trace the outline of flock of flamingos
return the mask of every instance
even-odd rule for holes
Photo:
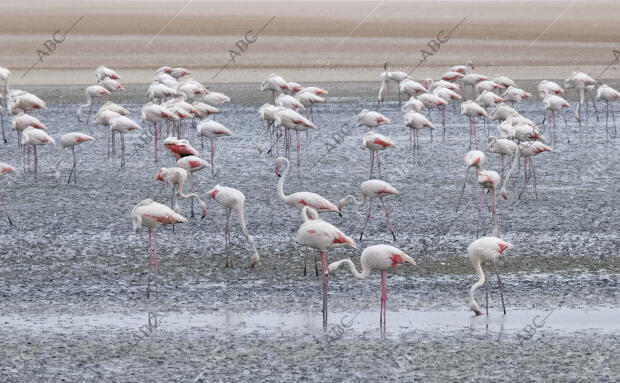
[[[511,176],[523,162],[524,184],[520,199],[532,177],[536,194],[536,174],[532,157],[553,149],[546,144],[556,143],[556,114],[563,116],[566,136],[570,143],[568,124],[562,111],[570,105],[561,95],[569,88],[575,88],[579,96],[574,115],[581,128],[584,102],[587,126],[587,97],[591,97],[598,118],[594,99],[604,101],[606,106],[606,132],[610,135],[609,118],[610,110],[614,135],[616,130],[613,102],[620,99],[620,93],[581,72],[574,72],[564,81],[564,88],[551,81],[541,80],[537,88],[545,110],[549,110],[549,123],[543,129],[505,103],[517,103],[531,95],[517,87],[514,81],[502,75],[491,79],[475,72],[470,60],[464,65],[454,66],[437,81],[428,79],[419,84],[403,72],[393,71],[389,62],[384,65],[378,99],[382,103],[391,85],[397,87],[399,103],[403,94],[410,98],[402,104],[403,121],[411,130],[413,161],[416,166],[419,156],[418,134],[421,129],[435,129],[429,110],[441,110],[444,141],[445,137],[445,116],[450,103],[468,118],[470,126],[469,151],[463,156],[467,172],[474,167],[481,190],[478,212],[478,233],[483,203],[490,192],[494,225],[492,235],[477,239],[469,245],[468,252],[479,279],[469,290],[469,307],[477,316],[482,314],[474,296],[476,289],[486,282],[483,265],[490,263],[497,275],[504,314],[503,287],[495,266],[497,258],[514,245],[499,238],[499,227],[495,211],[496,191],[503,177],[501,196],[508,198],[506,187]],[[340,213],[347,204],[368,205],[368,214],[361,230],[360,241],[370,217],[373,199],[378,198],[385,211],[387,226],[396,240],[384,198],[400,193],[381,178],[380,152],[396,146],[391,139],[374,129],[391,121],[379,113],[365,109],[357,116],[357,125],[370,129],[363,137],[362,147],[370,151],[370,179],[361,184],[361,199],[348,195],[335,204],[315,193],[303,191],[285,195],[284,182],[291,169],[290,152],[293,130],[296,136],[297,166],[301,160],[301,132],[317,128],[312,121],[314,104],[326,101],[327,91],[317,87],[304,87],[271,73],[260,85],[261,91],[271,91],[273,104],[264,104],[259,110],[260,118],[266,122],[271,146],[268,152],[285,152],[275,160],[275,173],[280,177],[276,193],[284,203],[299,210],[302,219],[297,238],[298,244],[318,250],[321,257],[323,284],[323,325],[327,326],[327,293],[329,272],[345,264],[357,278],[366,279],[373,269],[380,271],[382,284],[380,326],[385,331],[387,291],[385,273],[405,263],[415,265],[415,261],[401,250],[388,244],[371,245],[361,252],[361,273],[349,258],[327,265],[326,250],[337,247],[357,248],[354,239],[318,216],[325,212]],[[155,162],[159,161],[158,148],[161,134],[166,135],[163,144],[176,161],[175,166],[161,168],[155,178],[172,187],[172,200],[170,208],[149,198],[142,201],[132,209],[133,228],[137,233],[143,226],[149,230],[149,274],[146,291],[149,296],[152,273],[157,296],[157,231],[161,226],[187,222],[187,218],[179,214],[178,198],[192,199],[192,218],[194,199],[206,216],[206,204],[194,190],[192,174],[202,169],[214,168],[214,138],[231,135],[231,131],[213,119],[220,112],[217,106],[231,100],[226,95],[208,90],[199,82],[187,77],[191,72],[183,68],[160,67],[146,93],[151,101],[142,107],[140,123],[153,125],[153,153]],[[125,134],[142,129],[141,124],[129,118],[127,109],[110,101],[111,94],[124,88],[119,82],[120,77],[114,70],[101,66],[96,69],[97,84],[86,88],[87,103],[78,107],[77,118],[82,121],[87,110],[89,120],[96,102],[103,102],[90,122],[108,128],[108,156],[115,153],[115,134],[121,134],[121,167],[125,166]],[[4,83],[7,113],[12,116],[12,129],[17,131],[19,145],[23,146],[22,169],[30,169],[30,147],[34,153],[34,177],[37,177],[37,146],[55,144],[44,123],[30,114],[46,107],[45,102],[31,93],[9,88],[10,70],[0,67],[0,78]],[[242,232],[253,247],[249,267],[254,268],[259,263],[259,255],[252,237],[246,228],[244,216],[244,193],[218,184],[206,194],[227,209],[227,219],[225,229],[226,246],[230,253],[230,215],[233,210],[238,216]],[[488,136],[487,152],[500,155],[500,172],[483,169],[486,155],[478,149],[477,125],[481,118],[487,124],[497,120],[498,137]],[[60,136],[61,152],[56,167],[55,177],[58,182],[65,149],[71,149],[73,162],[67,182],[77,183],[77,164],[75,147],[94,138],[79,131]],[[201,159],[187,138],[190,134],[211,140],[211,162]],[[13,166],[0,162],[0,175],[17,171]],[[504,156],[513,164],[504,175]],[[188,195],[183,189],[189,176],[191,191]],[[4,198],[2,200],[7,217],[12,225]],[[376,161],[378,178],[372,178]],[[486,310],[488,316],[488,280]],[[3,141],[7,142],[3,126]]]

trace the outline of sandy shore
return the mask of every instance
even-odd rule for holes
[[[477,72],[491,76],[499,73],[519,79],[564,78],[574,70],[582,70],[596,78],[613,60],[613,49],[620,49],[616,33],[620,3],[609,1],[545,1],[405,2],[388,1],[344,2],[219,2],[174,0],[154,1],[57,1],[52,4],[41,1],[28,0],[3,6],[3,34],[0,38],[1,65],[12,69],[12,84],[87,84],[94,81],[93,69],[103,64],[119,70],[125,83],[148,83],[154,70],[161,65],[183,66],[192,69],[196,78],[207,83],[222,82],[258,82],[272,71],[296,81],[375,81],[385,60],[391,60],[397,70],[409,71],[419,62],[427,42],[443,30],[447,32],[463,21],[436,53],[413,72],[413,78],[438,77],[451,66],[472,59],[477,64]],[[26,70],[38,60],[37,52],[54,31],[63,32],[80,20],[55,50],[21,79]],[[248,31],[256,32],[265,27],[253,44],[218,74],[231,57],[229,52]],[[620,78],[619,65],[611,65],[601,78]]]

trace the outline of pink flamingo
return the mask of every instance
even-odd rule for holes
[[[38,97],[33,94],[20,90],[14,89],[9,92],[8,96],[7,105],[7,112],[12,115],[21,112],[28,113],[35,110],[47,108],[46,103]]]
[[[558,111],[563,118],[565,123],[565,128],[567,136],[568,143],[570,143],[569,130],[567,123],[566,117],[562,113],[563,108],[569,108],[570,104],[563,98],[555,94],[547,94],[543,99],[544,108],[549,111],[549,117],[553,124],[553,130],[551,139],[555,145],[556,129],[556,122],[555,113]],[[543,122],[544,125],[544,119]]]
[[[117,80],[121,78],[115,71],[107,67],[103,66],[100,66],[96,68],[95,73],[97,80],[104,80],[106,77],[115,80]]]
[[[379,92],[378,101],[382,103],[384,98],[383,96],[384,90],[389,92],[389,81],[392,81],[399,85],[403,80],[410,78],[406,73],[398,71],[391,71],[392,65],[390,61],[384,63],[384,71],[380,76],[382,83]],[[400,87],[398,87],[398,94],[399,106],[401,102],[401,94]]]
[[[215,148],[213,139],[219,137],[232,136],[232,132],[224,126],[216,121],[210,120],[203,120],[197,127],[197,136],[201,137],[205,137],[209,138],[211,145],[211,165],[212,175],[215,171],[214,158],[214,154]]]
[[[192,74],[190,73],[192,72],[187,69],[183,68],[174,68],[167,66],[157,68],[156,73],[165,73],[169,75],[178,80],[180,78],[187,75]]]
[[[520,143],[510,170],[503,183],[501,193],[503,198],[507,200],[508,196],[506,190],[506,186],[519,161],[520,157],[524,157],[524,170],[525,180],[523,188],[519,196],[520,199],[533,173],[534,183],[534,187],[536,199],[538,199],[536,184],[536,178],[533,160],[532,157],[541,153],[554,150],[550,147],[545,145],[541,142],[535,141],[526,141]],[[527,165],[528,161],[530,164],[530,168],[528,173]]]
[[[357,247],[354,241],[340,230],[334,226],[320,219],[317,211],[308,206],[304,206],[301,212],[303,222],[298,231],[298,235],[297,242],[303,246],[307,246],[320,251],[323,276],[323,327],[327,328],[327,306],[328,270],[325,250],[329,248],[344,247],[356,248]]]
[[[509,156],[508,162],[510,163],[510,156],[513,155],[517,149],[517,144],[512,141],[508,139],[502,138],[497,138],[493,136],[489,136],[488,141],[487,150],[492,153],[496,153],[500,155],[500,160],[501,176],[504,177],[504,156]]]
[[[177,160],[177,165],[185,170],[189,173],[189,177],[191,189],[191,193],[194,193],[195,191],[193,179],[193,173],[210,166],[208,162],[196,156],[191,155],[189,156],[183,157]],[[193,209],[194,205],[194,201],[192,198],[191,203],[191,217],[194,218],[194,213]]]
[[[168,207],[149,199],[145,199],[135,206],[132,210],[132,214],[133,228],[135,232],[139,232],[143,226],[149,229],[149,269],[147,287],[147,299],[150,295],[150,288],[151,274],[153,269],[155,276],[154,281],[156,292],[156,296],[158,296],[157,274],[158,269],[157,250],[157,229],[163,225],[166,225],[186,222],[188,220]]]
[[[281,92],[288,89],[288,83],[280,76],[274,74],[270,74],[266,79],[262,81],[260,88],[261,91],[268,91],[268,90],[272,91],[273,98],[273,102],[275,105],[276,92]]]
[[[360,113],[357,118],[356,126],[363,126],[367,127],[371,130],[380,126],[384,124],[390,124],[390,119],[379,113],[374,111],[370,111],[367,109],[363,109]]]
[[[86,88],[85,93],[87,99],[87,103],[79,106],[77,113],[77,118],[81,123],[82,109],[90,106],[87,119],[88,120],[92,111],[93,103],[94,98],[105,98],[111,95],[111,92],[102,86],[100,85],[93,85]]]
[[[338,202],[338,208],[341,213],[343,207],[349,203],[354,203],[362,207],[367,201],[369,206],[368,213],[360,235],[360,241],[362,240],[363,234],[367,224],[368,224],[370,218],[373,198],[379,198],[384,208],[388,227],[392,234],[394,241],[396,241],[394,230],[389,217],[389,213],[383,200],[384,197],[399,194],[399,191],[388,183],[381,180],[373,179],[362,182],[360,186],[362,197],[361,201],[358,201],[355,196],[351,195],[346,196]]]
[[[16,172],[16,168],[6,163],[2,162],[0,162],[0,177],[3,176],[8,173]],[[9,214],[7,205],[3,194],[1,192],[0,195],[0,201],[2,201],[3,207],[9,223],[12,227],[13,223]]]
[[[325,102],[325,98],[320,96],[311,90],[305,89],[299,92],[295,95],[295,99],[300,103],[301,103],[306,111],[306,117],[312,120],[313,118],[313,105],[316,103],[321,103]],[[323,92],[327,93],[326,91]]]
[[[469,148],[472,149],[472,140],[475,144],[475,147],[478,148],[477,141],[477,132],[474,117],[484,116],[485,118],[489,116],[485,110],[479,105],[473,101],[469,100],[461,103],[461,114],[465,115],[469,118],[470,124],[470,139]]]
[[[172,113],[165,107],[151,102],[143,106],[141,112],[142,121],[153,122],[154,126],[154,162],[158,162],[158,128],[157,123],[160,122],[160,123],[172,117]]]
[[[278,157],[275,162],[275,172],[278,177],[280,177],[277,187],[277,193],[279,198],[289,206],[301,210],[306,206],[312,207],[316,212],[335,212],[341,215],[340,211],[337,206],[318,194],[309,192],[298,192],[287,195],[284,194],[284,185],[286,177],[289,175],[290,169],[290,161],[284,157]]]
[[[445,101],[446,105],[438,107],[442,110],[442,117],[443,137],[443,141],[445,141],[445,137],[446,127],[445,125],[447,104],[453,101],[455,102],[455,110],[456,108],[456,102],[462,98],[456,91],[446,87],[442,86],[438,86],[432,90],[432,94],[439,97]]]
[[[164,145],[172,154],[176,160],[183,157],[192,155],[197,156],[199,155],[198,151],[190,145],[188,140],[184,139],[178,139],[175,137],[167,137],[164,141]]]
[[[479,280],[470,288],[469,297],[469,307],[477,315],[482,315],[478,305],[475,299],[475,290],[486,282],[485,274],[483,270],[483,264],[490,261],[498,279],[498,285],[500,293],[504,315],[506,312],[503,295],[503,285],[496,268],[496,260],[507,250],[513,248],[513,245],[497,237],[483,237],[474,241],[469,245],[467,250],[473,266],[479,276]],[[489,285],[487,280],[486,287],[486,313],[488,316],[488,301]]]
[[[405,113],[403,117],[406,126],[410,128],[410,141],[412,141],[413,148],[413,158],[414,164],[417,164],[419,160],[419,131],[425,128],[431,129],[431,132],[435,128],[431,121],[421,114],[412,110]],[[445,129],[444,131],[444,137],[445,135]],[[414,140],[411,140],[412,136]]]
[[[573,72],[564,82],[564,88],[575,88],[578,93],[579,99],[577,107],[575,110],[575,117],[581,128],[581,120],[580,115],[581,107],[584,103],[585,90],[595,86],[598,83],[588,75],[582,72]],[[587,124],[587,104],[586,106],[586,126]]]
[[[353,262],[349,259],[344,259],[330,264],[328,268],[331,273],[339,268],[341,264],[347,264],[352,274],[357,278],[362,279],[366,279],[370,274],[373,269],[381,271],[381,284],[382,286],[380,316],[380,326],[383,332],[385,332],[386,324],[386,308],[387,298],[386,275],[386,271],[395,270],[400,264],[409,263],[416,266],[415,261],[401,250],[393,246],[381,244],[367,247],[361,254],[360,260],[362,272],[358,272]]]
[[[74,179],[74,183],[77,184],[77,163],[75,155],[75,146],[87,141],[94,140],[94,138],[88,135],[77,132],[72,133],[68,133],[63,135],[60,140],[61,146],[60,158],[58,160],[56,164],[56,170],[55,177],[57,182],[60,177],[59,166],[62,161],[65,149],[67,148],[71,148],[73,157],[73,164],[67,183],[70,183],[71,176],[73,175]]]
[[[418,96],[418,100],[422,102],[427,110],[428,116],[429,121],[432,120],[431,113],[431,109],[444,109],[448,105],[448,101],[437,95],[432,93],[425,93]],[[433,134],[431,129],[431,142],[433,139]],[[444,130],[445,128],[445,122],[444,124]]]
[[[606,136],[609,136],[608,129],[609,112],[611,108],[611,112],[613,121],[614,130],[614,134],[616,134],[615,114],[612,103],[620,99],[620,92],[612,88],[605,84],[602,84],[597,90],[596,100],[603,99],[606,103]]]
[[[494,223],[493,234],[496,238],[499,234],[498,222],[496,214],[496,190],[502,177],[495,171],[482,170],[481,167],[483,164],[486,157],[483,152],[477,150],[473,150],[466,153],[464,160],[465,164],[467,167],[466,175],[457,207],[457,213],[459,208],[466,185],[469,168],[474,167],[476,168],[477,181],[482,188],[478,207],[477,236],[480,231],[481,214],[483,201],[485,198],[485,193],[487,190],[492,193],[492,211]]]
[[[379,151],[384,150],[391,147],[396,147],[396,144],[390,139],[386,136],[375,132],[371,130],[364,135],[362,145],[362,149],[370,149],[370,175],[371,179],[374,167],[375,154],[376,154],[379,177],[381,179],[381,173]]]
[[[143,129],[138,124],[129,118],[125,116],[120,116],[114,118],[109,121],[110,134],[113,134],[115,132],[119,132],[121,137],[121,168],[125,168],[125,142],[124,135],[131,131]]]
[[[187,171],[180,167],[172,167],[168,168],[162,167],[159,171],[155,178],[155,180],[161,181],[172,186],[172,195],[171,206],[177,213],[179,210],[178,201],[174,198],[178,193],[178,196],[185,199],[192,198],[196,199],[202,211],[202,218],[206,217],[206,205],[196,193],[184,194],[183,187],[187,178]],[[174,190],[178,187],[178,191]]]
[[[294,130],[296,134],[297,164],[300,167],[301,157],[301,141],[300,132],[309,130],[310,129],[316,129],[316,126],[311,121],[295,111],[281,106],[274,114],[274,123],[276,127],[284,126],[286,154],[289,154],[290,140],[290,129]]]
[[[226,208],[227,213],[227,217],[225,229],[226,246],[227,252],[227,267],[232,267],[232,261],[230,258],[230,251],[231,247],[230,240],[230,229],[229,224],[231,212],[234,210],[238,215],[241,228],[243,234],[251,244],[253,250],[253,254],[251,257],[249,268],[253,269],[259,260],[259,254],[256,248],[253,238],[248,231],[246,225],[244,215],[244,209],[245,195],[240,191],[233,188],[221,186],[218,184],[211,190],[208,193],[216,202]]]
[[[48,130],[47,129],[46,125],[42,123],[39,119],[23,112],[20,112],[12,118],[12,130],[17,131],[18,141],[18,146],[21,146],[21,139],[22,133],[26,128],[31,127],[38,129]]]
[[[34,152],[34,179],[37,180],[38,157],[36,147],[42,145],[55,144],[55,140],[42,130],[40,129],[36,129],[32,127],[28,127],[22,132],[23,138],[22,143],[25,151],[26,145],[32,145]]]

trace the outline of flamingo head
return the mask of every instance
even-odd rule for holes
[[[161,168],[159,172],[157,174],[154,179],[160,181],[164,182],[164,168]],[[206,208],[205,211],[206,213]]]
[[[281,177],[282,175],[283,170],[286,169],[287,165],[287,161],[286,158],[282,157],[278,157],[276,160],[275,167],[275,172],[278,177]]]
[[[199,204],[202,211],[202,215],[201,219],[204,219],[207,213],[207,211],[206,204],[202,201],[200,201]]]

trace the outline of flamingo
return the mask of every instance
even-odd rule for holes
[[[260,88],[261,92],[262,91],[272,90],[273,99],[273,103],[275,104],[276,92],[281,92],[288,89],[288,83],[280,76],[274,74],[270,74],[266,79],[262,81]]]
[[[390,119],[379,113],[374,111],[370,111],[367,109],[363,109],[360,113],[357,118],[356,126],[363,126],[367,127],[371,130],[380,126],[381,125],[390,123]]]
[[[382,103],[384,98],[383,96],[384,90],[388,91],[389,86],[388,81],[392,81],[399,84],[404,80],[409,78],[408,74],[398,71],[391,71],[391,62],[384,62],[384,71],[380,77],[382,81],[381,86],[379,92],[378,101]],[[401,102],[401,96],[400,87],[398,87],[398,92],[399,106]]]
[[[176,164],[187,171],[189,175],[190,184],[191,188],[191,193],[195,192],[193,177],[193,173],[194,173],[205,168],[210,167],[209,163],[201,158],[191,155],[189,156],[183,157],[177,160]],[[194,218],[194,213],[193,208],[194,204],[194,200],[192,198],[191,203],[191,217]]]
[[[584,97],[586,88],[595,86],[597,81],[593,79],[588,75],[582,72],[573,72],[564,82],[564,88],[574,88],[577,90],[579,98],[578,104],[575,110],[575,117],[581,128],[581,120],[580,116],[581,106],[584,102]],[[587,106],[586,108],[586,125],[587,123]]]
[[[453,71],[449,71],[445,73],[441,76],[442,81],[451,82],[456,81],[462,79],[464,75],[462,73]]]
[[[94,140],[94,138],[88,135],[82,133],[77,132],[69,133],[63,135],[60,140],[61,146],[60,158],[58,160],[56,164],[56,168],[55,177],[57,182],[60,177],[59,166],[62,161],[65,149],[67,148],[71,148],[73,157],[73,164],[67,183],[70,183],[71,175],[75,176],[74,177],[74,183],[77,184],[77,163],[75,155],[75,146],[87,141]]]
[[[0,107],[0,123],[2,131],[2,134],[3,140],[5,144],[8,143],[8,142],[5,135],[4,128],[4,119],[3,108],[1,104]],[[3,97],[0,93],[0,99]]]
[[[504,315],[506,312],[503,295],[503,285],[496,268],[496,261],[505,251],[513,248],[512,244],[496,237],[482,237],[472,242],[468,247],[468,254],[472,262],[473,267],[479,276],[479,280],[470,288],[469,297],[469,308],[477,315],[482,315],[478,305],[475,299],[475,290],[486,282],[485,274],[483,270],[483,263],[490,261],[498,279],[498,285],[500,293]],[[489,285],[487,280],[486,289],[486,313],[488,316],[488,297]]]
[[[320,251],[323,276],[323,327],[327,328],[327,300],[328,278],[328,270],[325,250],[329,248],[342,247],[357,248],[355,242],[349,237],[344,234],[341,230],[319,218],[318,212],[309,206],[304,206],[301,212],[303,222],[298,231],[298,236],[297,241],[300,245],[310,247]]]
[[[432,132],[435,128],[431,121],[421,114],[416,112],[412,110],[413,111],[406,112],[403,117],[406,125],[410,128],[410,140],[413,136],[413,157],[414,165],[419,159],[419,131],[424,128],[430,128]],[[445,135],[445,128],[444,130],[444,137]]]
[[[119,82],[109,77],[107,77],[102,80],[99,81],[98,84],[110,92],[123,91],[127,90],[119,83]]]
[[[162,167],[155,177],[155,180],[161,181],[172,186],[172,195],[171,206],[178,214],[179,210],[178,202],[175,198],[175,194],[184,199],[192,198],[196,199],[202,211],[202,218],[206,217],[206,205],[196,193],[184,194],[183,187],[187,178],[187,172],[184,168],[178,167],[172,167],[168,168]],[[178,191],[174,190],[178,187]]]
[[[227,213],[227,217],[225,229],[225,233],[227,253],[227,267],[232,267],[232,262],[230,259],[230,251],[231,247],[230,240],[230,229],[229,224],[231,212],[233,210],[237,213],[242,232],[252,246],[253,252],[250,262],[249,268],[253,269],[259,260],[259,254],[256,248],[254,240],[247,229],[244,216],[244,207],[245,197],[243,193],[236,189],[219,185],[218,183],[213,189],[208,192],[211,198],[221,205],[226,208]]]
[[[296,111],[296,110],[304,107],[304,105],[294,97],[293,96],[282,93],[275,100],[275,105],[281,107],[283,107]]]
[[[457,65],[450,68],[450,71],[463,74],[471,72],[474,68],[473,62],[471,60],[467,60],[466,65]]]
[[[172,113],[165,107],[161,105],[155,104],[149,102],[142,107],[141,112],[141,122],[152,122],[154,125],[154,162],[158,162],[158,128],[157,124],[167,120],[167,119],[172,118]]]
[[[401,106],[401,111],[403,114],[408,112],[411,111],[419,112],[423,109],[425,108],[423,103],[412,96],[406,103]]]
[[[611,109],[612,116],[614,129],[614,134],[616,134],[615,114],[612,103],[620,99],[620,93],[616,90],[605,84],[601,84],[597,90],[596,100],[603,99],[606,103],[606,134],[608,137],[608,130],[609,110]]]
[[[493,136],[489,136],[488,141],[487,150],[492,153],[496,153],[500,155],[501,169],[501,176],[503,179],[504,173],[504,156],[507,155],[509,156],[508,162],[510,163],[510,155],[514,154],[517,149],[517,144],[512,141],[508,139],[502,138],[497,138]]]
[[[225,127],[221,124],[215,121],[211,120],[205,120],[198,124],[197,129],[197,136],[202,137],[206,137],[210,139],[211,147],[211,167],[212,173],[213,175],[215,170],[214,159],[214,152],[215,148],[213,139],[216,138],[226,136],[232,136],[232,132]]]
[[[509,101],[513,103],[516,102],[521,102],[523,98],[524,99],[531,97],[531,94],[513,86],[509,86],[506,90],[502,95],[502,97],[505,101]]]
[[[209,92],[205,86],[199,82],[192,79],[188,79],[181,82],[177,85],[176,89],[178,94],[182,96],[184,99],[188,99],[193,98],[199,95],[208,94]]]
[[[149,99],[154,102],[156,101],[160,103],[167,98],[175,96],[177,93],[176,89],[161,83],[157,82],[153,82],[147,89],[147,93],[146,94]]]
[[[287,195],[284,194],[284,185],[286,177],[289,175],[290,169],[290,161],[284,157],[278,157],[275,162],[275,172],[278,177],[280,177],[277,187],[277,193],[279,198],[289,206],[301,210],[306,206],[312,207],[316,212],[335,212],[341,215],[339,208],[335,205],[323,197],[315,193],[307,192],[298,192]]]
[[[505,76],[497,76],[492,79],[492,80],[495,84],[499,85],[501,89],[505,89],[512,86],[513,87],[517,88],[517,84],[511,79]]]
[[[545,80],[541,80],[539,84],[537,85],[537,89],[541,98],[543,98],[547,95],[552,93],[557,95],[562,94],[566,93],[565,92],[558,84],[552,81]]]
[[[313,105],[316,103],[320,103],[325,102],[325,98],[318,95],[310,90],[304,89],[298,92],[295,96],[295,98],[298,102],[302,104],[306,111],[306,117],[312,120],[313,118]]]
[[[459,208],[466,185],[467,178],[469,170],[472,166],[476,168],[477,181],[482,187],[478,208],[478,217],[477,232],[479,236],[481,218],[482,204],[485,197],[485,192],[488,191],[492,193],[492,211],[494,223],[493,234],[496,238],[499,234],[498,222],[495,208],[496,200],[496,190],[502,177],[495,171],[482,170],[481,168],[486,157],[483,152],[476,150],[471,151],[467,152],[464,158],[465,165],[467,166],[466,176],[464,180],[463,186],[457,207],[457,213]]]
[[[496,105],[494,109],[489,113],[489,117],[491,121],[497,121],[495,120],[503,121],[512,116],[519,115],[519,113],[513,108],[507,105],[502,102]]]
[[[417,82],[409,78],[404,78],[399,84],[399,94],[404,94],[410,97],[413,96],[428,92],[428,91],[424,86]],[[400,100],[399,103],[400,106]]]
[[[456,109],[456,102],[461,99],[461,96],[453,90],[449,88],[441,86],[437,86],[432,90],[432,94],[439,97],[445,101],[446,103],[450,103],[450,101],[454,100]],[[445,118],[447,105],[439,107],[442,111],[442,124],[444,133],[443,134],[443,141],[445,141]]]
[[[441,87],[449,89],[456,92],[460,89],[458,85],[458,84],[443,80],[439,80],[428,84],[428,85],[429,86],[425,85],[429,92],[433,92],[435,88]]]
[[[508,196],[506,190],[506,186],[521,156],[524,157],[524,170],[525,180],[523,188],[519,196],[520,199],[533,173],[534,181],[534,187],[536,199],[538,199],[536,184],[536,178],[533,160],[531,157],[547,151],[552,151],[551,147],[545,145],[541,142],[535,141],[526,141],[520,143],[510,170],[503,183],[501,193],[503,198],[507,200]],[[530,164],[530,168],[528,173],[527,165],[528,161]]]
[[[11,73],[9,69],[0,66],[0,79],[4,84],[4,89],[3,93],[2,93],[4,97],[8,96],[9,92],[9,81]]]
[[[11,125],[13,130],[17,131],[18,139],[18,145],[21,145],[21,139],[22,133],[26,128],[31,127],[38,129],[48,130],[47,129],[46,125],[42,123],[39,119],[23,112],[20,112],[12,118]]]
[[[493,81],[489,80],[484,80],[475,84],[475,95],[477,96],[481,94],[482,92],[487,91],[492,91],[496,89],[501,89],[502,87],[498,84]]]
[[[169,75],[176,79],[178,79],[184,76],[192,74],[190,73],[192,72],[187,69],[183,68],[173,68],[168,66],[164,66],[157,69],[156,73],[164,73]]]
[[[276,134],[276,144],[273,143],[273,130],[275,119],[275,114],[278,110],[278,107],[268,103],[264,103],[259,110],[260,119],[266,121],[267,125],[267,130],[269,131],[270,143],[270,149],[266,152],[270,153],[275,145],[276,147],[276,152],[278,152],[278,147],[277,145],[280,137],[279,130]]]
[[[482,107],[487,111],[488,108],[494,108],[497,104],[502,102],[504,99],[491,91],[485,89],[475,100],[475,102]],[[485,116],[483,119],[484,123],[487,127],[487,136],[488,134],[488,130],[487,119]]]
[[[12,173],[17,171],[18,170],[14,167],[6,163],[2,162],[0,162],[0,177],[8,173]],[[13,223],[9,214],[7,205],[3,194],[1,192],[0,194],[0,199],[2,202],[4,211],[5,211],[9,223],[12,227]],[[2,68],[0,67],[0,69],[4,69]]]
[[[288,108],[280,107],[274,114],[274,123],[276,127],[284,126],[285,130],[285,138],[286,152],[288,153],[289,149],[290,133],[290,129],[295,130],[296,136],[297,162],[297,166],[300,166],[300,161],[301,143],[300,132],[318,128],[312,122],[297,112]]]
[[[472,149],[472,136],[477,149],[477,132],[475,123],[474,118],[478,116],[484,116],[485,118],[489,116],[485,110],[480,106],[473,101],[469,100],[461,103],[461,114],[469,117],[470,125],[470,139],[469,148]]]
[[[104,78],[109,78],[115,80],[121,79],[120,78],[120,76],[113,70],[107,67],[103,66],[100,66],[96,68],[95,73],[96,79],[99,81],[106,79]]]
[[[111,92],[102,86],[100,85],[93,85],[86,88],[85,93],[87,100],[86,104],[80,105],[77,112],[77,119],[81,122],[82,109],[90,106],[88,117],[92,111],[93,102],[94,98],[102,98],[110,96]]]
[[[371,130],[364,135],[362,145],[362,149],[370,149],[370,176],[372,179],[372,171],[373,173],[375,155],[376,153],[378,171],[379,173],[379,178],[381,178],[380,159],[379,155],[379,151],[384,150],[391,147],[396,147],[396,145],[391,139],[384,135],[375,132]]]
[[[475,85],[480,82],[489,79],[485,76],[473,73],[474,68],[473,64],[470,65],[471,61],[468,61],[465,72],[464,76],[460,80],[462,84],[463,97],[465,97],[465,86],[469,84],[472,88],[472,93],[475,93]]]
[[[12,115],[17,114],[21,112],[28,113],[35,110],[42,109],[46,109],[47,107],[45,102],[35,95],[21,90],[14,89],[9,92],[7,102],[7,112]]]
[[[34,178],[36,181],[37,177],[38,160],[37,151],[37,146],[50,144],[55,145],[55,140],[42,130],[33,128],[34,127],[29,126],[22,132],[23,138],[22,143],[25,151],[26,145],[32,145],[34,152]]]
[[[381,180],[373,179],[362,182],[360,186],[362,197],[361,201],[358,201],[355,196],[351,195],[346,196],[338,202],[338,208],[341,213],[343,207],[349,203],[354,203],[362,207],[367,201],[369,206],[367,217],[362,229],[360,236],[360,240],[361,242],[365,228],[369,221],[371,213],[373,198],[379,198],[384,208],[388,227],[392,234],[394,241],[396,241],[395,234],[389,217],[389,213],[383,200],[384,197],[399,194],[399,191],[388,183]]]
[[[125,142],[124,135],[129,132],[142,129],[139,124],[138,124],[129,118],[125,116],[119,116],[109,120],[110,135],[115,132],[119,132],[121,137],[121,168],[125,168]]]
[[[157,273],[158,269],[157,250],[157,229],[163,225],[166,225],[187,222],[187,219],[166,206],[149,199],[145,199],[136,205],[132,210],[132,216],[133,228],[136,233],[140,231],[143,226],[149,229],[149,269],[147,287],[147,299],[150,295],[150,283],[152,270],[154,270],[155,276],[155,280],[156,296],[158,296]]]
[[[332,272],[339,268],[343,264],[347,264],[352,274],[359,279],[366,279],[374,268],[381,271],[381,284],[382,286],[380,316],[380,326],[383,332],[385,332],[386,322],[386,305],[387,299],[386,272],[395,269],[402,264],[409,263],[416,266],[415,261],[401,250],[393,246],[381,244],[367,247],[363,250],[360,258],[360,262],[362,267],[362,273],[358,272],[353,262],[349,259],[344,259],[334,262],[329,265],[328,270]]]
[[[570,143],[569,130],[567,123],[566,117],[562,113],[563,108],[567,108],[571,106],[565,99],[555,94],[547,94],[543,99],[544,108],[549,111],[549,117],[553,122],[553,143],[555,143],[556,122],[555,115],[556,112],[559,112],[562,116],[564,120],[568,143]]]
[[[230,97],[222,93],[216,92],[209,92],[209,93],[202,96],[201,101],[208,104],[213,106],[217,106],[231,101]]]
[[[295,82],[287,82],[287,89],[291,92],[293,93],[301,91],[303,88],[301,85]]]
[[[436,94],[432,93],[425,93],[420,95],[416,98],[423,103],[428,112],[429,122],[431,119],[431,109],[445,109],[449,102]],[[431,131],[431,141],[433,140],[432,129]],[[444,124],[444,130],[445,128],[445,122]],[[444,117],[445,119],[445,114]]]
[[[113,137],[114,133],[110,137],[109,124],[110,120],[111,120],[122,115],[112,110],[104,109],[103,110],[103,106],[93,117],[92,122],[95,125],[99,125],[108,127],[107,130],[107,149],[108,159],[110,156],[110,140],[114,144]],[[113,144],[112,153],[115,153],[115,149]]]
[[[176,160],[183,157],[192,155],[197,156],[199,155],[198,151],[190,145],[188,140],[184,139],[179,139],[175,137],[167,137],[164,141],[164,146],[172,153]]]

